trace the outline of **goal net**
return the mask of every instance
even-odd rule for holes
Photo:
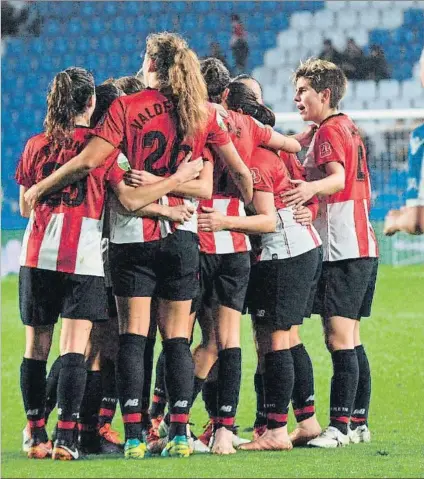
[[[360,128],[367,151],[368,165],[371,177],[372,195],[372,205],[370,216],[378,238],[381,262],[386,264],[401,265],[424,263],[424,236],[413,236],[399,233],[392,237],[384,237],[383,232],[384,217],[390,209],[398,209],[405,204],[408,179],[408,166],[407,159],[410,132],[424,121],[424,109],[406,109],[404,110],[375,110],[345,111]],[[276,113],[277,128],[287,133],[301,131],[306,125],[297,113]]]

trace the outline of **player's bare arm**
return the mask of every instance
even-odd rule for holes
[[[127,216],[133,216],[142,217],[157,218],[177,222],[182,224],[191,218],[195,211],[194,206],[184,204],[176,206],[163,205],[155,203],[150,204],[131,213],[123,207],[123,206],[114,194],[112,194],[109,201],[110,207],[118,213]]]
[[[214,232],[224,230],[228,230],[240,232],[247,234],[269,233],[275,231],[276,227],[276,217],[273,194],[267,192],[255,191],[253,202],[257,215],[243,217],[239,216],[226,216],[212,208],[202,207],[203,212],[198,216],[198,226],[201,231],[210,232]]]
[[[212,145],[214,149],[223,159],[227,165],[231,176],[234,182],[240,191],[246,205],[252,201],[253,195],[253,180],[249,169],[239,155],[232,142],[228,143],[228,144],[221,146]]]
[[[391,236],[398,232],[404,232],[413,235],[419,235],[424,234],[424,207],[420,206],[406,207],[401,208],[400,210],[390,210],[385,219],[384,228],[383,232],[387,236]]]
[[[19,207],[21,216],[25,218],[29,218],[30,217],[31,209],[30,205],[27,203],[24,196],[27,189],[25,186],[20,185],[19,200]]]
[[[345,171],[343,166],[337,162],[330,162],[325,165],[326,178],[309,182],[301,180],[291,180],[292,183],[297,185],[295,189],[287,192],[282,195],[285,198],[287,206],[298,206],[304,204],[314,196],[317,195],[330,195],[338,192],[344,189],[345,185]]]
[[[25,199],[29,205],[33,208],[40,198],[48,194],[58,191],[71,184],[87,176],[92,170],[103,165],[108,156],[112,153],[115,148],[109,143],[103,139],[98,137],[93,137],[89,142],[82,152],[46,178],[30,188],[25,194]]]
[[[297,153],[301,151],[301,145],[297,139],[293,136],[286,136],[279,133],[273,130],[271,137],[267,145],[268,146],[277,150],[281,150],[285,151],[289,153]]]
[[[213,181],[213,165],[209,162],[204,162],[204,166],[198,178],[194,180],[186,182],[171,192],[177,195],[203,199],[209,199],[212,197]],[[124,179],[127,185],[134,187],[149,185],[160,181],[164,178],[155,175],[146,171],[143,171],[131,169],[125,175]]]
[[[191,154],[190,152],[179,166],[175,174],[158,182],[146,186],[142,186],[135,188],[128,186],[122,181],[113,187],[114,192],[121,203],[129,212],[134,212],[157,200],[170,192],[185,182],[190,181],[198,177],[203,167],[203,160],[199,159],[190,162]]]

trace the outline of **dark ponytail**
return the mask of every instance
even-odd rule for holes
[[[230,73],[221,60],[214,57],[210,57],[201,61],[201,72],[206,83],[208,93],[209,101],[216,103],[220,103],[222,98],[223,93],[230,83],[231,81]]]
[[[252,90],[243,83],[239,82],[233,82],[228,85],[229,93],[226,101],[230,110],[237,111],[241,109],[244,114],[252,116],[253,118],[262,123],[269,126],[274,127],[275,123],[275,115],[270,109],[258,102],[255,95]]]
[[[94,79],[91,73],[82,68],[74,67],[70,67],[63,71],[58,73],[53,80],[47,98],[47,114],[44,123],[46,135],[50,140],[59,143],[65,142],[70,136],[74,128],[75,118],[85,112],[89,100],[94,93]]]

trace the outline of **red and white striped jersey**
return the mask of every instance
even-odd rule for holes
[[[201,131],[193,138],[185,138],[182,143],[178,140],[173,112],[174,106],[171,100],[155,89],[147,89],[139,93],[118,98],[114,101],[100,125],[96,129],[95,134],[121,149],[123,153],[128,159],[127,167],[122,163],[121,181],[126,170],[130,168],[147,171],[158,176],[167,177],[174,173],[188,152],[192,151],[193,160],[201,155],[206,142],[212,145],[223,146],[231,141],[225,126],[214,108],[208,103],[208,119],[205,129]],[[111,243],[134,243],[154,241],[166,236],[172,229],[160,219],[144,218],[138,218],[114,214],[111,220]]]
[[[314,223],[323,241],[324,261],[334,261],[357,258],[378,256],[378,248],[376,238],[369,217],[371,193],[369,172],[367,165],[365,148],[357,127],[347,115],[337,114],[328,118],[322,123],[316,132],[307,154],[304,163],[309,181],[325,177],[325,164],[331,162],[340,162],[345,168],[345,188],[336,194],[324,196],[320,196],[318,217]]]
[[[258,261],[266,261],[276,259],[285,259],[298,256],[320,246],[322,242],[317,232],[313,226],[304,226],[294,220],[293,207],[287,207],[281,195],[295,187],[289,180],[294,179],[286,165],[287,162],[294,169],[301,171],[296,165],[296,158],[286,158],[285,162],[282,157],[296,157],[283,152],[280,156],[272,150],[259,147],[253,153],[250,166],[255,190],[274,194],[274,204],[277,211],[277,224],[275,232],[261,235],[261,250]]]
[[[101,247],[103,224],[103,214],[106,191],[105,181],[114,169],[118,153],[116,150],[107,160],[105,165],[94,170],[86,177],[53,194],[43,197],[32,212],[25,233],[22,246],[20,264],[24,266],[84,275],[103,276],[103,267]],[[65,147],[56,147],[48,141],[44,133],[36,135],[28,140],[16,171],[16,179],[19,184],[29,188],[49,175],[82,151],[92,133],[92,129],[76,126],[70,143]]]
[[[228,116],[224,121],[227,127],[234,145],[243,161],[249,166],[250,160],[254,149],[260,145],[269,143],[272,131],[250,117],[233,111],[228,111]],[[202,206],[211,207],[227,216],[245,216],[244,204],[240,197],[240,192],[231,177],[228,168],[222,159],[215,155],[214,162],[214,180],[212,200],[200,200],[199,212]],[[242,233],[226,231],[216,232],[199,232],[200,251],[207,254],[228,254],[232,253],[250,251],[251,247],[248,236]]]

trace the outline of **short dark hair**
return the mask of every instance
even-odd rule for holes
[[[330,108],[337,108],[346,91],[347,85],[347,79],[342,69],[333,63],[322,59],[311,58],[300,64],[294,74],[293,81],[295,84],[299,78],[304,78],[308,79],[312,88],[318,93],[328,88],[331,92],[330,101]]]
[[[145,86],[142,80],[135,76],[126,76],[113,80],[116,87],[123,91],[126,95],[130,95],[144,90]]]
[[[119,97],[124,95],[124,92],[118,88],[112,83],[105,83],[95,87],[96,99],[96,106],[92,115],[90,122],[92,129],[97,124],[107,111],[114,100]]]

